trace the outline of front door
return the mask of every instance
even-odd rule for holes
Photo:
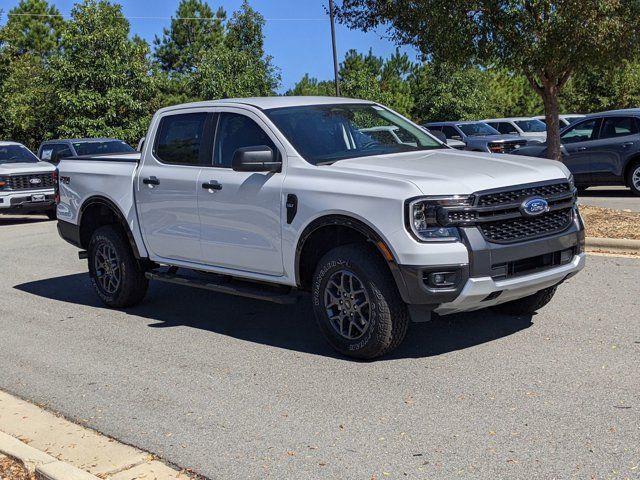
[[[590,184],[592,178],[591,173],[591,151],[596,141],[599,124],[599,119],[589,119],[576,124],[564,132],[561,137],[562,149],[562,160],[572,173],[577,184]]]
[[[593,180],[597,183],[610,183],[619,182],[624,175],[624,169],[625,161],[633,152],[637,151],[640,143],[640,130],[635,117],[612,117],[603,117],[599,135],[591,151],[591,163]]]
[[[202,262],[202,254],[200,243],[200,225],[197,198],[199,192],[198,181],[203,163],[210,159],[212,126],[212,114],[204,112],[183,114],[171,114],[161,118],[156,135],[156,141],[152,148],[146,149],[137,181],[137,202],[140,222],[146,245],[154,259],[166,259],[193,262]]]
[[[207,264],[244,271],[279,276],[283,274],[281,219],[283,205],[282,194],[284,173],[250,172],[236,172],[231,167],[234,154],[237,149],[243,147],[267,145],[275,152],[283,151],[276,138],[258,116],[246,110],[229,108],[219,112],[213,157],[213,166],[203,168],[198,183],[198,198],[201,227],[201,241],[203,256]]]

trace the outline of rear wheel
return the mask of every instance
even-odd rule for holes
[[[97,229],[91,239],[88,250],[89,272],[92,284],[97,294],[105,304],[111,307],[121,308],[132,306],[140,302],[146,294],[148,282],[141,264],[134,256],[130,245],[123,232],[114,225],[107,225]]]
[[[640,162],[636,162],[635,164],[631,166],[628,176],[628,183],[631,189],[632,193],[636,195],[640,195]]]
[[[400,345],[406,335],[410,321],[407,308],[401,298],[387,266],[379,256],[366,245],[354,244],[337,247],[326,254],[318,264],[313,278],[312,297],[314,312],[319,326],[325,337],[332,347],[342,354],[355,358],[370,359],[386,354]]]
[[[526,297],[494,306],[492,309],[500,313],[511,315],[531,315],[549,303],[553,297],[556,291],[556,285],[537,292],[536,293]]]

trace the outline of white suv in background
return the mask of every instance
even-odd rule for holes
[[[49,163],[40,161],[28,148],[21,144],[14,142],[0,141],[0,213],[7,214],[25,214],[38,213],[47,215],[51,220],[56,218],[54,185],[55,187],[55,167]]]
[[[518,135],[524,137],[531,143],[544,143],[546,140],[546,124],[537,118],[525,117],[513,117],[507,118],[488,119],[483,121],[503,134],[507,134]]]

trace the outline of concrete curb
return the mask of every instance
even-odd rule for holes
[[[589,237],[588,237],[586,239],[586,249],[591,250],[620,253],[635,254],[640,254],[640,240],[620,239]]]
[[[155,459],[153,455],[122,443],[64,419],[30,403],[0,391],[0,459],[6,456],[15,459],[40,480],[132,480],[136,479],[161,480],[188,479],[189,476]]]

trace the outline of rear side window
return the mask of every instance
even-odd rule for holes
[[[461,137],[460,133],[453,127],[451,126],[442,126],[442,131],[447,139],[451,139],[454,137]]]
[[[159,160],[165,163],[185,165],[201,165],[207,162],[203,151],[205,147],[203,139],[205,132],[205,126],[208,114],[203,112],[173,115],[163,117],[159,124],[154,153]]]
[[[631,117],[608,117],[603,119],[603,122],[600,133],[600,139],[622,137],[639,133],[638,126],[635,118]]]

